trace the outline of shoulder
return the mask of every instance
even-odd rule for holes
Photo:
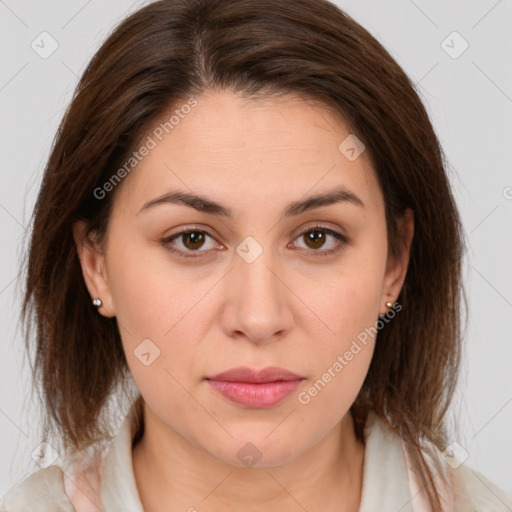
[[[27,512],[36,510],[39,512],[75,512],[75,509],[69,500],[65,491],[64,482],[64,475],[62,469],[55,465],[44,468],[32,473],[16,487],[8,493],[0,504],[0,512]]]
[[[488,479],[481,473],[466,464],[463,464],[455,469],[451,468],[451,474],[455,499],[455,512],[508,512],[512,511],[512,496],[496,485]]]

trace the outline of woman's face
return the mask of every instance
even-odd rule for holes
[[[199,449],[228,463],[240,466],[251,457],[262,467],[288,462],[319,442],[343,420],[362,385],[374,351],[374,327],[387,302],[396,300],[407,269],[387,259],[387,238],[383,197],[364,151],[355,144],[343,120],[331,112],[292,96],[255,102],[228,93],[212,92],[196,98],[198,102],[169,129],[150,133],[154,145],[118,186],[103,253],[81,259],[91,296],[102,298],[101,315],[116,315],[130,371],[154,419]],[[280,367],[301,378],[291,382],[263,384],[231,384],[207,379],[240,365],[251,368]],[[201,196],[191,204],[161,199],[176,194]],[[336,200],[308,202],[308,198],[328,194]],[[243,376],[227,378],[243,381]]]

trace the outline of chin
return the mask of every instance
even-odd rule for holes
[[[226,443],[214,445],[210,451],[205,445],[205,449],[213,456],[224,463],[241,468],[268,468],[280,466],[288,463],[292,461],[302,452],[301,447],[297,445],[297,439],[293,439],[292,432],[287,432],[283,429],[281,436],[272,434],[268,435],[275,426],[269,429],[257,428],[253,433],[245,431],[243,435],[238,436],[234,434],[233,438],[226,439]]]

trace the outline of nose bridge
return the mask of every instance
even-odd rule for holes
[[[228,289],[230,290],[223,317],[224,321],[224,328],[232,335],[236,332],[244,334],[253,341],[264,341],[271,338],[275,334],[290,328],[292,317],[287,296],[286,287],[279,277],[279,265],[270,248],[266,249],[254,238],[249,236],[240,243],[236,249],[237,254],[234,260],[234,266],[228,277],[229,281]]]

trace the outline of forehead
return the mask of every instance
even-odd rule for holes
[[[174,124],[167,123],[180,104],[175,105],[172,110],[159,118],[144,139],[152,138],[154,146],[123,181],[124,198],[140,206],[149,199],[170,189],[175,189],[222,198],[236,209],[261,194],[280,202],[297,199],[309,193],[315,193],[341,185],[357,193],[370,208],[382,206],[379,188],[365,150],[354,161],[346,157],[344,141],[354,136],[341,115],[321,103],[303,99],[294,95],[265,98],[245,98],[230,92],[210,92],[197,97],[197,105],[175,119]]]

